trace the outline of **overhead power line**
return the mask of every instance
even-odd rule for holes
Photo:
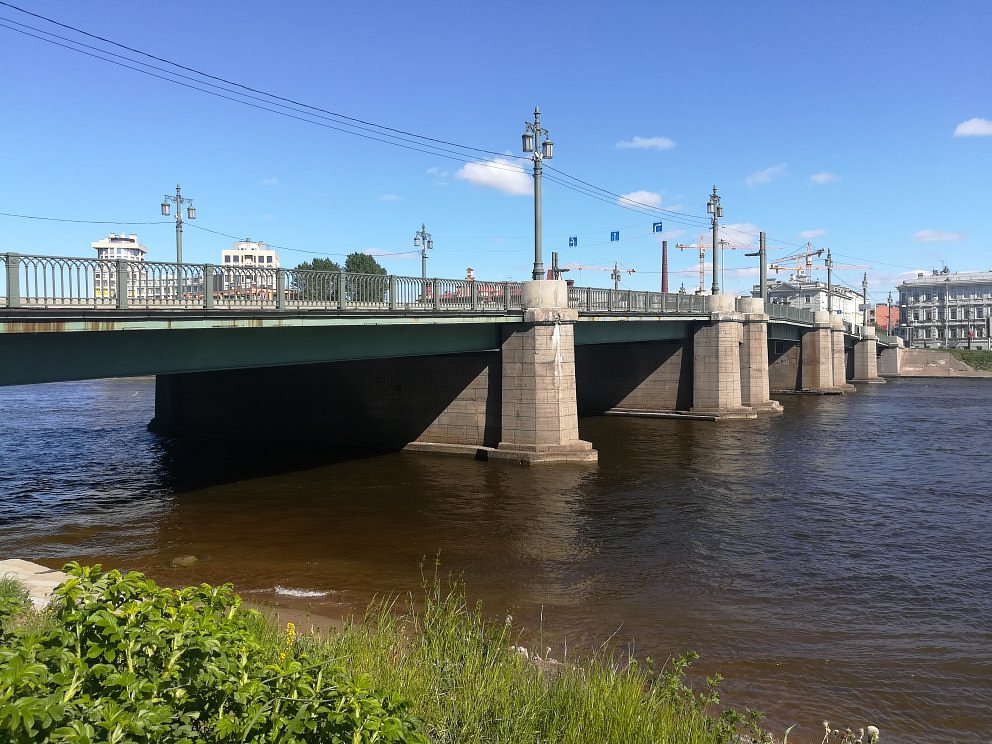
[[[529,158],[428,136],[354,117],[273,93],[203,71],[84,30],[1,0],[0,5],[57,27],[111,47],[107,49],[8,18],[0,18],[0,27],[111,64],[167,82],[259,110],[368,140],[455,161],[477,163],[496,170],[521,172],[513,161],[525,161]],[[547,179],[578,194],[636,213],[662,217],[677,224],[694,228],[706,226],[708,218],[644,203],[598,186],[553,167],[545,166],[557,176],[546,175]],[[114,50],[120,50],[168,66],[164,67],[122,54]],[[776,242],[798,246],[798,244],[775,238]],[[734,230],[740,234],[757,235],[746,231]],[[496,162],[493,158],[505,159],[510,162]]]

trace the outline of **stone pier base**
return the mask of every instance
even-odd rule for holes
[[[851,392],[855,390],[854,386],[847,382],[847,368],[845,352],[845,335],[843,321],[839,316],[834,315],[831,319],[833,384],[836,389],[842,392]]]
[[[574,325],[579,313],[568,308],[566,282],[537,280],[523,284],[524,323],[508,327],[501,348],[502,392],[501,438],[497,448],[488,453],[489,459],[514,461],[529,464],[560,462],[598,462],[598,454],[589,442],[579,439],[575,379]]]
[[[813,329],[803,334],[801,344],[801,391],[806,392],[828,394],[837,394],[841,392],[834,384],[834,361],[833,336],[829,313],[825,311],[816,311]]]
[[[689,413],[701,416],[712,416],[718,419],[731,418],[756,418],[757,414],[751,407],[743,405],[741,394],[741,364],[740,349],[743,342],[743,316],[735,311],[733,295],[715,295],[710,297],[710,321],[696,330],[693,339],[693,405]]]
[[[860,383],[885,383],[884,379],[879,376],[878,371],[877,340],[874,328],[865,328],[863,339],[854,346],[854,377],[853,382]]]

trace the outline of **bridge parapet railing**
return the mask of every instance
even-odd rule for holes
[[[699,315],[708,312],[707,297],[682,293],[662,293],[642,291],[608,289],[570,286],[568,291],[569,307],[581,311],[591,313],[626,313]]]
[[[522,284],[513,282],[494,282],[298,270],[264,267],[175,263],[41,256],[3,252],[0,256],[0,307],[111,309],[206,309],[389,310],[438,312],[503,311],[521,308]]]
[[[794,307],[789,305],[773,303],[766,303],[765,310],[770,319],[775,319],[795,321],[805,323],[812,325],[815,319],[815,315],[814,311]]]

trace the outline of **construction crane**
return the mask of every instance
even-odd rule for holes
[[[804,251],[783,257],[777,262],[769,264],[769,268],[777,272],[795,267],[797,280],[808,279],[813,271],[845,269],[871,269],[871,265],[858,265],[838,264],[831,262],[830,266],[814,264],[813,258],[821,256],[828,251],[824,249],[813,250],[810,243],[807,243]],[[795,260],[795,264],[785,264]]]
[[[704,235],[699,235],[698,243],[692,244],[678,244],[677,246],[680,250],[693,249],[698,249],[699,261],[699,287],[695,294],[704,294],[705,270],[705,253],[707,249],[704,243]]]
[[[705,290],[705,253],[708,249],[704,242],[705,235],[699,235],[698,243],[690,244],[678,244],[677,246],[680,250],[693,249],[698,249],[699,255],[699,288],[695,294],[704,294]],[[720,239],[718,244],[722,251],[728,247],[732,250],[736,250],[739,246],[731,241]]]

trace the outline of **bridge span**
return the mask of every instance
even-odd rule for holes
[[[574,287],[561,281],[493,282],[33,256],[0,253],[0,385],[141,375],[157,376],[154,429],[177,434],[319,438],[381,447],[464,452],[527,462],[595,461],[592,445],[579,439],[577,414],[687,415],[710,419],[747,418],[782,411],[770,392],[843,393],[854,389],[850,381],[879,382],[877,356],[890,339],[877,340],[873,328],[851,327],[830,316],[728,295],[704,296]]]

